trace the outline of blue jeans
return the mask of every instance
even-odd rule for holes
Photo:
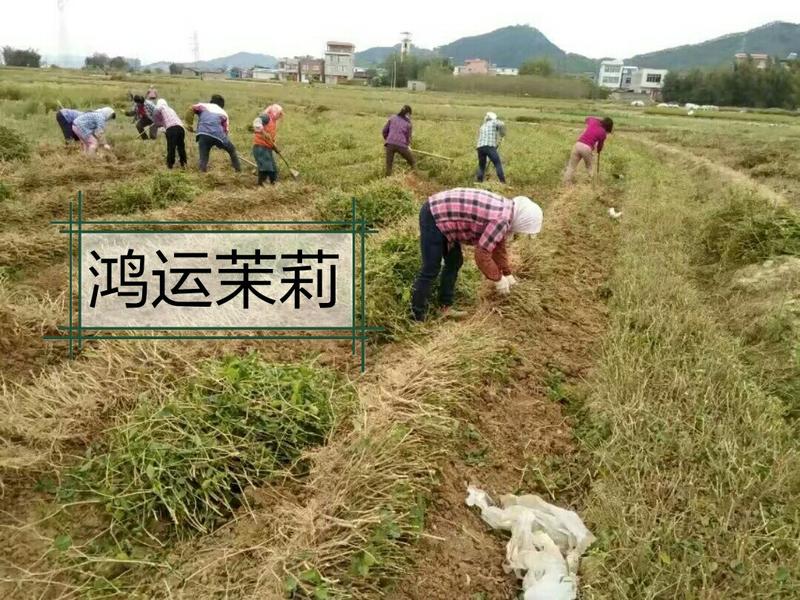
[[[459,243],[449,244],[446,238],[437,227],[428,202],[424,203],[419,212],[420,242],[422,265],[412,289],[412,314],[416,320],[421,321],[425,319],[429,297],[441,269],[439,293],[440,305],[447,306],[452,305],[454,298],[456,281],[463,262],[461,247]],[[445,263],[442,271],[442,262]]]
[[[207,171],[210,152],[212,147],[217,147],[224,150],[229,154],[232,165],[235,171],[240,172],[241,168],[240,163],[236,149],[232,142],[228,140],[224,142],[216,138],[203,134],[198,134],[197,138],[199,154],[199,169],[202,173]]]
[[[492,146],[483,146],[478,148],[477,147],[478,159],[478,164],[479,164],[476,178],[478,182],[482,182],[484,179],[487,163],[487,158],[491,161],[495,168],[500,182],[505,183],[505,177],[501,160],[496,147]]]

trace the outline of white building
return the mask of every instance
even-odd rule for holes
[[[622,73],[625,61],[616,59],[602,61],[601,64],[598,79],[598,86],[609,89],[620,89],[622,85]]]
[[[300,60],[297,58],[283,57],[278,60],[278,64],[276,70],[278,79],[282,81],[298,81],[299,66]]]
[[[278,80],[278,71],[275,69],[263,68],[257,67],[252,69],[252,78],[255,80]]]
[[[335,84],[341,81],[352,80],[354,77],[354,59],[355,47],[352,43],[342,42],[328,41],[325,56],[325,83],[331,83]]]
[[[494,70],[497,76],[519,76],[519,68],[495,67]]]
[[[637,71],[633,78],[631,89],[637,93],[647,93],[653,96],[662,89],[664,85],[664,81],[669,70],[661,69],[642,68]]]
[[[427,87],[425,82],[416,80],[409,80],[407,83],[407,89],[411,91],[426,91]]]

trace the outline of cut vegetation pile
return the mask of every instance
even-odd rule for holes
[[[93,449],[87,460],[71,471],[59,494],[63,501],[94,499],[103,503],[116,529],[136,534],[158,535],[159,529],[167,523],[176,532],[207,532],[226,520],[239,504],[242,490],[263,482],[293,466],[305,450],[324,442],[334,425],[336,408],[345,408],[349,403],[350,392],[340,385],[332,372],[311,366],[285,366],[265,364],[255,356],[208,363],[199,377],[167,397],[145,402],[110,432],[107,440],[98,448]]]
[[[163,208],[176,204],[188,202],[195,198],[200,191],[186,174],[178,172],[158,172],[148,180],[122,183],[113,187],[105,194],[104,201],[109,211],[121,214],[129,214]]]
[[[11,128],[0,125],[0,161],[10,161],[15,160],[26,161],[30,158],[31,150],[30,145],[23,135]]]
[[[346,192],[339,190],[328,192],[318,199],[315,205],[316,212],[319,219],[335,221],[348,221],[352,219],[352,198],[356,199],[358,214],[359,218],[364,218],[368,226],[383,227],[394,223],[405,217],[415,214],[419,209],[419,204],[412,193],[398,182],[391,179],[382,179],[358,187],[351,192]]]
[[[727,190],[718,207],[712,211],[702,229],[699,261],[704,264],[717,265],[725,269],[734,268],[760,261],[779,255],[800,255],[800,219],[795,212],[785,207],[770,207],[763,198],[752,192],[736,190]]]

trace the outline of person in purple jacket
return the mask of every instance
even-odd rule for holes
[[[415,160],[410,148],[412,136],[412,124],[410,118],[412,111],[410,106],[404,105],[398,114],[391,117],[387,122],[383,129],[383,137],[385,141],[386,165],[386,176],[390,176],[393,170],[394,154],[400,154],[413,169],[415,165]]]
[[[580,162],[584,162],[588,172],[591,174],[594,161],[594,150],[599,155],[602,151],[608,134],[612,132],[614,124],[612,119],[607,117],[602,119],[594,117],[588,117],[585,122],[586,127],[573,148],[564,177],[564,183],[569,184],[574,182],[575,171]]]

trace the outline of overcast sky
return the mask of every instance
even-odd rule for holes
[[[276,2],[248,0],[125,0],[65,0],[64,12],[69,54],[85,55],[95,51],[141,59],[145,63],[161,60],[190,61],[192,57],[191,32],[198,31],[201,59],[209,59],[244,51],[276,55],[323,54],[325,41],[331,39],[354,42],[358,49],[397,44],[401,31],[410,31],[415,45],[431,48],[464,36],[480,34],[511,24],[529,24],[541,30],[551,41],[565,50],[595,58],[604,56],[625,57],[682,44],[698,42],[724,34],[741,31],[776,20],[800,22],[800,0],[765,0],[743,3],[721,3],[693,0],[627,0],[535,2],[514,0],[481,1],[415,0],[380,2],[365,0],[309,0]],[[59,15],[56,0],[0,0],[0,46],[32,47],[44,54],[58,54]]]

